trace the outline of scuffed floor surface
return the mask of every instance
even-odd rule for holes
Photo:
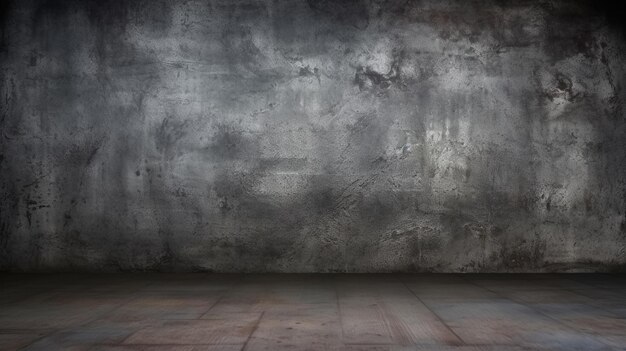
[[[117,351],[152,350],[198,351],[203,350],[542,350],[626,350],[626,277],[618,275],[225,275],[199,274],[35,275],[5,275],[1,275],[0,314],[0,350],[113,350]]]

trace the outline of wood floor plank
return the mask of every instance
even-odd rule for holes
[[[569,345],[570,349],[591,350],[604,350],[608,346],[592,335],[579,332],[553,320],[530,308],[505,299],[486,301],[487,302],[446,302],[430,303],[429,307],[444,320],[447,325],[468,344],[479,345],[520,345],[525,347],[554,349],[561,345]],[[574,344],[577,348],[572,348]]]
[[[371,287],[371,285],[352,281],[348,282],[337,281],[337,294],[342,331],[342,341],[346,344],[393,344],[393,337],[384,317],[383,307],[377,294],[372,291],[368,291]]]
[[[159,325],[142,329],[133,334],[122,343],[126,344],[144,344],[148,345],[163,344],[220,344],[243,345],[248,339],[256,327],[256,326],[261,315],[252,313],[246,316],[240,314],[235,318],[231,318],[199,320],[187,320],[165,321]]]
[[[173,291],[149,291],[136,294],[134,299],[128,302],[106,315],[108,319],[126,320],[165,319],[194,319],[199,318],[205,313],[218,301],[223,292],[217,292],[211,291],[201,292],[193,291],[189,292]]]
[[[341,327],[338,310],[335,289],[332,281],[326,277],[311,276],[306,279],[302,277],[280,279],[275,277],[268,280],[261,280],[258,276],[253,280],[257,283],[268,283],[271,287],[269,292],[278,303],[267,304],[258,326],[244,349],[249,350],[264,350],[297,349],[305,345],[312,350],[328,350],[341,346]]]
[[[27,333],[0,333],[0,350],[17,350],[23,347],[32,343],[43,336],[39,333],[33,332],[29,332]]]
[[[399,280],[379,282],[372,282],[366,279],[358,279],[346,282],[338,281],[338,292],[344,335],[344,341],[348,344],[386,344],[409,345],[459,345],[463,342],[446,326]]]

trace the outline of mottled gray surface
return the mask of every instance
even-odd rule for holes
[[[144,1],[8,1],[2,7],[1,76],[1,148],[0,269],[18,270],[179,270],[295,272],[472,271],[550,271],[623,269],[626,263],[626,146],[625,79],[626,43],[623,32],[605,14],[583,2],[364,1],[228,0],[204,1]]]

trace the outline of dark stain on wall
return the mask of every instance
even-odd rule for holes
[[[573,1],[380,1],[376,0],[180,1],[51,1],[29,0],[0,3],[0,269],[20,271],[72,270],[105,271],[311,272],[469,272],[622,271],[626,263],[626,195],[625,34],[620,7],[609,2]]]

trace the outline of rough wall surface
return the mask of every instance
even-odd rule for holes
[[[470,1],[254,0],[146,1],[3,1],[1,47],[0,268],[7,270],[161,270],[309,272],[474,271],[556,271],[621,269],[626,263],[626,93],[624,33],[602,12],[583,2]]]

